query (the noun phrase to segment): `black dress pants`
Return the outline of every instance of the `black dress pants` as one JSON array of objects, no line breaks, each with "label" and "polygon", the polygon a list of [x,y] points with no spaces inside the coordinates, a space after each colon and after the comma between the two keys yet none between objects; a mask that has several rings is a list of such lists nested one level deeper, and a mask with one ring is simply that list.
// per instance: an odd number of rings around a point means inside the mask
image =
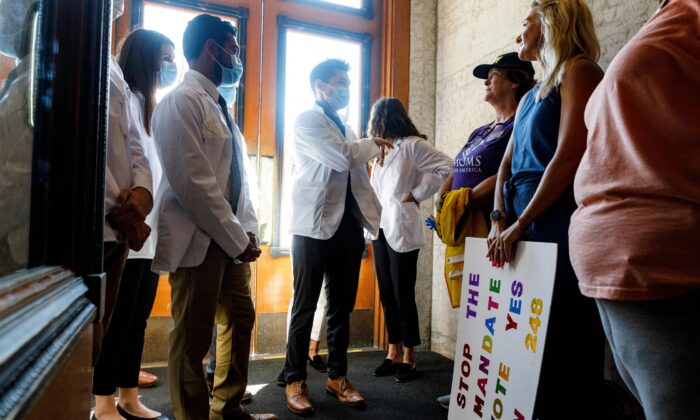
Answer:
[{"label": "black dress pants", "polygon": [[380,298],[384,311],[389,340],[391,344],[403,343],[404,347],[413,347],[420,344],[419,322],[415,297],[415,288],[417,272],[417,264],[419,249],[403,253],[393,250],[387,241],[381,228],[378,239],[373,241],[373,248]]},{"label": "black dress pants", "polygon": [[101,353],[94,368],[93,377],[93,395],[113,395],[117,388],[134,388],[138,386],[138,377],[143,349],[145,332],[148,318],[153,306],[157,289],[159,276],[151,271],[151,259],[128,259],[123,269],[122,278],[111,319],[103,340]]},{"label": "black dress pants", "polygon": [[326,240],[321,240],[295,235],[292,244],[292,258],[294,281],[294,297],[289,330],[285,368],[285,381],[290,383],[306,379],[306,371],[309,343],[314,314],[325,275],[327,304],[326,328],[328,351],[328,376],[334,379],[347,374],[347,350],[349,343],[349,315],[353,311],[357,293],[362,255],[364,248],[363,228],[347,211],[333,237]]}]

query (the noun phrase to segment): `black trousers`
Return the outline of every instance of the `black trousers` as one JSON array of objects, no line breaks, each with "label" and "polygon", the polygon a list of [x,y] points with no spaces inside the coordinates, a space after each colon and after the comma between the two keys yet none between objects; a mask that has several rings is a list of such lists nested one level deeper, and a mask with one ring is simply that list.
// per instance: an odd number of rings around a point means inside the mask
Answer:
[{"label": "black trousers", "polygon": [[[568,232],[570,218],[577,206],[574,199],[573,186],[569,188],[539,217],[528,226],[522,239],[539,242],[553,242],[558,244],[556,272],[547,333],[533,418],[541,420],[557,420],[562,418],[562,413],[566,413],[567,420],[580,420],[589,419],[604,420],[611,418],[604,393],[604,333],[598,310],[594,299],[583,296],[578,286],[578,281],[569,257]],[[515,185],[508,182],[504,185],[504,196],[507,213],[511,224],[519,217],[530,202],[538,187],[538,181]],[[573,379],[562,386],[562,372]]]},{"label": "black trousers", "polygon": [[292,242],[292,259],[294,282],[294,297],[289,330],[285,368],[285,378],[287,383],[305,380],[309,343],[314,314],[325,275],[327,303],[326,328],[328,351],[328,376],[334,379],[347,374],[347,350],[349,343],[349,315],[353,311],[357,293],[362,255],[364,248],[363,230],[355,218],[346,212],[336,233],[326,241],[295,235]]},{"label": "black trousers", "polygon": [[134,388],[138,386],[138,377],[143,349],[145,332],[148,318],[153,306],[157,289],[159,276],[151,271],[151,259],[129,259],[124,267],[122,278],[111,319],[102,342],[102,350],[93,371],[93,395],[113,395],[117,388]]},{"label": "black trousers", "polygon": [[403,253],[393,250],[387,242],[383,230],[380,229],[378,239],[373,241],[373,250],[380,297],[384,311],[389,340],[391,344],[403,343],[405,347],[413,347],[420,344],[419,320],[415,298],[415,288],[417,272],[417,264],[419,249]]}]

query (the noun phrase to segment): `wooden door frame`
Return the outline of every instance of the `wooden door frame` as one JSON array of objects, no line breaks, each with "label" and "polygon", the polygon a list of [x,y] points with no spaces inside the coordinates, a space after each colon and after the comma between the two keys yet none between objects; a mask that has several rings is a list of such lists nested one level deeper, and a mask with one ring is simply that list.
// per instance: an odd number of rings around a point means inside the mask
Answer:
[{"label": "wooden door frame", "polygon": [[[0,402],[0,418],[20,418],[46,412],[60,405],[62,415],[72,418],[88,417],[89,413],[90,381],[92,362],[92,321],[99,321],[104,293],[104,275],[102,271],[102,250],[104,214],[104,176],[106,156],[109,39],[111,4],[106,0],[74,0],[70,3],[41,0],[40,5],[40,28],[36,56],[37,69],[29,76],[35,78],[35,96],[33,156],[28,268],[3,277],[0,283]],[[59,382],[73,391],[66,396],[48,392]],[[68,364],[78,370],[66,371]]]}]

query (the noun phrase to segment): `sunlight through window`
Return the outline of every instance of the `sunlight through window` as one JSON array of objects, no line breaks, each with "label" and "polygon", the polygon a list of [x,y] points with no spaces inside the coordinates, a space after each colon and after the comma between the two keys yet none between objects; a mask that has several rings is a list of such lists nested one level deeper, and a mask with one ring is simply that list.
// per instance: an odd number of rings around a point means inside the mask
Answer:
[{"label": "sunlight through window", "polygon": [[360,9],[363,5],[363,0],[319,0],[320,2],[329,3],[335,4],[348,7]]}]

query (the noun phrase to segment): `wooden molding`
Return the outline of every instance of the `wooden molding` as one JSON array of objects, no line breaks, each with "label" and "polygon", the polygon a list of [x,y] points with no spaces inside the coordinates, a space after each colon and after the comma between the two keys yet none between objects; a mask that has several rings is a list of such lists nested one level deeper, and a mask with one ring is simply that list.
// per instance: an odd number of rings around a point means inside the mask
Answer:
[{"label": "wooden molding", "polygon": [[[19,274],[12,278],[11,284],[3,288],[1,293],[3,313],[0,317],[0,418],[21,418],[26,411],[30,410],[46,386],[55,376],[85,330],[90,328],[97,309],[85,296],[87,288],[82,279],[74,276],[70,271],[59,268],[44,268],[38,270]],[[12,292],[18,292],[17,298],[12,298]]]},{"label": "wooden molding", "polygon": [[0,285],[0,319],[7,317],[13,311],[26,304],[40,295],[45,294],[74,278],[74,274],[69,270],[58,267],[40,267],[35,269],[18,272],[10,276],[4,277]]},{"label": "wooden molding", "polygon": [[382,96],[392,96],[398,98],[408,110],[410,66],[410,0],[384,0],[383,5],[381,32],[382,55],[380,91]]}]

